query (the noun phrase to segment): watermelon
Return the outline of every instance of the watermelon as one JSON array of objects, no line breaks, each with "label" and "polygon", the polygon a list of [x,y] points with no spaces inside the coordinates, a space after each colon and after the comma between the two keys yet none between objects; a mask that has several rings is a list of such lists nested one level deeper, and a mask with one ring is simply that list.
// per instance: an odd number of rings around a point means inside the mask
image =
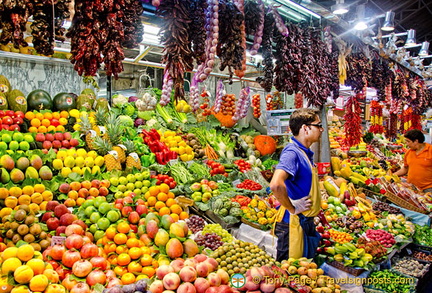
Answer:
[{"label": "watermelon", "polygon": [[53,103],[51,97],[48,92],[45,91],[40,89],[38,89],[33,91],[28,94],[27,99],[28,109],[31,110],[36,110],[40,111],[41,110],[52,109],[53,105]]},{"label": "watermelon", "polygon": [[76,101],[76,95],[72,93],[65,93],[63,92],[58,94],[54,97],[53,102],[55,110],[60,111],[64,111],[62,110],[68,111],[72,109],[76,109],[77,104]]},{"label": "watermelon", "polygon": [[0,91],[0,110],[7,110],[8,108],[8,104],[6,96],[2,93]]}]

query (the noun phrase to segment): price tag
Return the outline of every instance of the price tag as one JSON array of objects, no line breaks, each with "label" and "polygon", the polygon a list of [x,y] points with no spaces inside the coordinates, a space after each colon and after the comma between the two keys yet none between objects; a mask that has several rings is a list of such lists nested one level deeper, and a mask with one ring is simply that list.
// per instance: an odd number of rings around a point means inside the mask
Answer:
[{"label": "price tag", "polygon": [[186,163],[189,168],[194,162],[193,160],[192,160],[188,161]]},{"label": "price tag", "polygon": [[65,243],[66,237],[60,236],[52,236],[51,241],[51,246],[53,246],[57,244],[63,245]]},{"label": "price tag", "polygon": [[118,157],[118,155],[117,151],[111,150],[113,151],[109,151],[108,154],[112,154],[110,155],[114,156],[114,157],[117,161]]},{"label": "price tag", "polygon": [[217,183],[224,183],[224,181],[222,180],[218,180]]},{"label": "price tag", "polygon": [[169,161],[170,165],[174,165],[178,163],[178,159],[173,159]]},{"label": "price tag", "polygon": [[96,131],[92,130],[89,130],[90,137],[96,137],[97,135]]},{"label": "price tag", "polygon": [[157,172],[153,170],[151,170],[150,173],[151,176],[156,176],[157,174]]},{"label": "price tag", "polygon": [[232,185],[235,187],[242,182],[241,181],[241,180],[238,179],[234,181],[233,180]]},{"label": "price tag", "polygon": [[137,153],[134,152],[129,154],[134,160],[139,160],[139,157]]}]

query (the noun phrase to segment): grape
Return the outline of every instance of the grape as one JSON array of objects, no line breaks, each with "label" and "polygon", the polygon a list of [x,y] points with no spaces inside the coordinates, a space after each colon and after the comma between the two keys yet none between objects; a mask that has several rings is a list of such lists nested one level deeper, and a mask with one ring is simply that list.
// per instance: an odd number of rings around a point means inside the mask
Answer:
[{"label": "grape", "polygon": [[233,237],[232,236],[227,230],[223,229],[221,225],[219,224],[207,224],[202,231],[203,234],[212,233],[214,233],[220,236],[222,241],[225,242],[231,242],[233,241]]},{"label": "grape", "polygon": [[197,215],[193,215],[187,220],[187,224],[190,230],[194,233],[196,233],[203,230],[205,223],[204,219]]}]

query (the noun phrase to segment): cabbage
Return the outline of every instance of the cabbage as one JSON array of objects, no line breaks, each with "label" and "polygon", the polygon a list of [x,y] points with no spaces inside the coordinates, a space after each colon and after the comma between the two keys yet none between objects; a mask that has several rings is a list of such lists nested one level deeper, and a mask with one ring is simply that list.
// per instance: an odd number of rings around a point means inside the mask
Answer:
[{"label": "cabbage", "polygon": [[148,120],[152,119],[155,113],[154,111],[138,111],[138,115],[137,113],[138,118],[140,118],[144,120]]},{"label": "cabbage", "polygon": [[120,107],[123,105],[128,103],[128,98],[121,94],[114,94],[112,98],[113,106]]},{"label": "cabbage", "polygon": [[123,115],[121,115],[118,117],[120,121],[120,124],[126,127],[134,127],[134,123],[133,119],[129,116]]},{"label": "cabbage", "polygon": [[233,216],[238,217],[242,216],[243,212],[240,208],[236,207],[232,207],[229,211],[229,214]]},{"label": "cabbage", "polygon": [[134,115],[135,111],[135,107],[132,104],[128,103],[123,109],[123,114],[129,116],[130,116]]}]

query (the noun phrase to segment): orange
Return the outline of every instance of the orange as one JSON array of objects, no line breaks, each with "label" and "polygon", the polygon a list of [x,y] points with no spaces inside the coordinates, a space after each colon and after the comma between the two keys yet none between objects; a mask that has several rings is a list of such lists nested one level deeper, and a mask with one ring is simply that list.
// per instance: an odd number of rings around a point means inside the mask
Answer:
[{"label": "orange", "polygon": [[74,190],[70,190],[68,193],[68,198],[74,199],[74,200],[78,199],[78,192]]},{"label": "orange", "polygon": [[56,131],[56,127],[52,125],[49,125],[47,128],[47,132],[55,132]]},{"label": "orange", "polygon": [[43,126],[39,126],[38,128],[38,132],[42,133],[46,133],[47,131],[47,127],[42,125]]},{"label": "orange", "polygon": [[151,266],[153,261],[153,259],[151,255],[149,254],[143,254],[140,260],[141,265],[145,267],[146,266]]},{"label": "orange", "polygon": [[188,218],[189,218],[189,214],[187,212],[183,211],[179,214],[179,216],[180,220],[184,220]]},{"label": "orange", "polygon": [[183,210],[181,206],[179,204],[175,204],[170,207],[172,213],[174,213],[180,215]]},{"label": "orange", "polygon": [[65,127],[63,125],[59,125],[56,127],[56,131],[60,132],[64,132],[65,131]]},{"label": "orange", "polygon": [[46,127],[50,126],[51,125],[50,120],[46,119],[43,119],[41,122],[42,125]]},{"label": "orange", "polygon": [[139,263],[139,262],[134,261],[134,262],[129,263],[128,267],[128,271],[131,273],[141,273],[142,269],[142,267]]},{"label": "orange", "polygon": [[142,253],[143,255],[147,254],[150,255],[151,253],[151,251],[149,247],[142,245],[141,247]]},{"label": "orange", "polygon": [[125,233],[124,234],[128,233],[131,229],[130,225],[127,222],[124,221],[120,222],[117,226],[117,231],[121,233]]},{"label": "orange", "polygon": [[35,114],[32,112],[29,111],[25,113],[25,118],[30,121],[34,118],[35,118]]},{"label": "orange", "polygon": [[110,244],[106,244],[104,247],[104,252],[108,254],[112,252],[115,252],[117,247],[116,244],[112,243],[108,243]]},{"label": "orange", "polygon": [[152,263],[152,267],[156,269],[159,267],[159,263],[158,260],[154,259],[153,259]]},{"label": "orange", "polygon": [[[43,202],[44,201],[44,197],[43,199],[42,194],[38,193],[34,193],[31,197],[31,202],[34,203],[39,204]],[[20,198],[24,196],[28,196],[29,195],[24,195],[20,197]]]},{"label": "orange", "polygon": [[159,201],[166,202],[168,198],[168,195],[166,193],[162,192],[161,192],[159,194],[158,192],[157,198]]},{"label": "orange", "polygon": [[115,251],[116,251],[117,254],[126,253],[128,252],[127,246],[126,248],[124,245],[119,245],[121,246],[117,246]]},{"label": "orange", "polygon": [[44,114],[44,118],[50,120],[54,117],[53,116],[52,113],[48,112],[45,112]]},{"label": "orange", "polygon": [[23,193],[21,188],[16,186],[14,186],[9,189],[9,195],[11,196],[20,197]]},{"label": "orange", "polygon": [[69,117],[69,113],[66,111],[61,111],[60,113],[60,117],[63,118],[68,118]]},{"label": "orange", "polygon": [[53,200],[54,195],[53,194],[50,190],[46,190],[42,192],[42,196],[44,199],[44,200],[48,201]]},{"label": "orange", "polygon": [[105,232],[105,233],[109,240],[110,238],[110,240],[114,239],[114,238],[117,233],[117,231],[115,227],[112,226],[108,228]]},{"label": "orange", "polygon": [[31,126],[36,127],[36,128],[40,126],[41,125],[41,121],[39,119],[35,118],[33,118],[30,122]]},{"label": "orange", "polygon": [[36,192],[43,193],[45,190],[45,186],[42,184],[35,184],[34,187],[34,191]]},{"label": "orange", "polygon": [[147,200],[147,202],[148,206],[152,207],[155,206],[156,202],[157,202],[157,198],[153,196],[150,196]]},{"label": "orange", "polygon": [[119,266],[117,266],[114,268],[114,272],[117,274],[115,275],[122,276],[126,273],[127,273],[127,269],[123,267]]},{"label": "orange", "polygon": [[171,213],[170,208],[166,207],[162,207],[159,212],[160,217],[161,216],[165,215],[169,215]]},{"label": "orange", "polygon": [[131,261],[131,256],[130,258],[129,254],[125,253],[122,253],[117,257],[117,261],[118,265],[124,266],[128,265]]},{"label": "orange", "polygon": [[160,191],[161,192],[168,194],[166,193],[168,193],[170,188],[168,187],[170,186],[165,183],[163,183],[159,185]]},{"label": "orange", "polygon": [[34,187],[30,185],[27,185],[22,188],[22,193],[27,195],[31,195],[30,196],[34,193]]},{"label": "orange", "polygon": [[127,242],[127,236],[123,233],[119,233],[117,234],[116,234],[114,238],[114,242],[119,245],[124,244]]},{"label": "orange", "polygon": [[31,133],[37,133],[38,129],[36,128],[38,127],[33,126],[29,127],[28,131]]},{"label": "orange", "polygon": [[60,125],[62,125],[63,126],[67,124],[68,120],[65,118],[60,118],[59,121]]},{"label": "orange", "polygon": [[25,244],[25,245],[20,246],[17,251],[17,257],[22,261],[28,261],[33,258],[35,251],[33,247],[29,244]]},{"label": "orange", "polygon": [[155,205],[156,210],[160,211],[161,208],[165,207],[165,203],[161,201],[157,201]]},{"label": "orange", "polygon": [[0,187],[0,199],[6,199],[9,195],[9,190],[6,188],[2,187],[1,189]]},{"label": "orange", "polygon": [[122,284],[124,285],[131,284],[135,282],[135,275],[131,273],[125,273],[121,278]]},{"label": "orange", "polygon": [[149,189],[149,191],[151,195],[152,196],[156,196],[160,193],[160,189],[159,186],[151,186]]},{"label": "orange", "polygon": [[148,191],[144,193],[144,197],[147,201],[150,196],[151,198],[151,195],[149,191]]},{"label": "orange", "polygon": [[60,114],[59,112],[52,112],[52,117],[53,119],[57,119],[57,121],[60,117],[61,119]]},{"label": "orange", "polygon": [[135,238],[129,238],[126,243],[126,246],[129,248],[137,248],[139,245],[139,240]]},{"label": "orange", "polygon": [[167,207],[171,207],[172,205],[176,203],[176,201],[172,198],[168,198],[166,202],[165,203]]},{"label": "orange", "polygon": [[174,193],[170,191],[169,193],[168,191],[168,198],[170,198],[174,199],[175,198],[175,194]]},{"label": "orange", "polygon": [[42,113],[36,112],[35,117],[36,119],[40,120],[44,119],[44,115]]},{"label": "orange", "polygon": [[131,259],[135,259],[133,260],[140,258],[142,254],[142,250],[138,247],[131,247],[128,252],[129,256],[130,254]]},{"label": "orange", "polygon": [[150,278],[154,276],[155,274],[155,270],[154,268],[150,266],[145,266],[147,267],[143,267],[141,272],[146,275]]},{"label": "orange", "polygon": [[179,221],[179,215],[174,213],[173,213],[169,215],[173,218],[174,222],[175,222]]},{"label": "orange", "polygon": [[79,207],[80,206],[84,203],[85,199],[83,198],[80,198],[76,199],[76,203]]}]

